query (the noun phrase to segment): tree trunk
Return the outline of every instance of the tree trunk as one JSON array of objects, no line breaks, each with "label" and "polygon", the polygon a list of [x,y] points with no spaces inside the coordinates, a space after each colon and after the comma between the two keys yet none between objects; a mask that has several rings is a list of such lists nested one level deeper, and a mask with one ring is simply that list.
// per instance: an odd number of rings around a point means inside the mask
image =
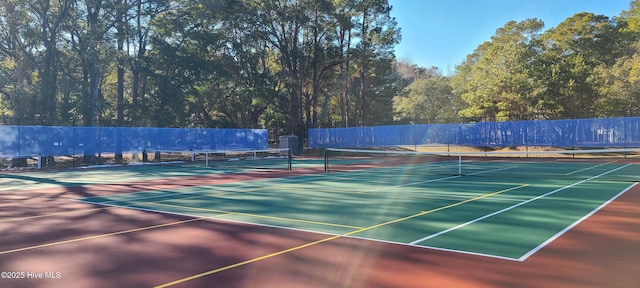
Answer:
[{"label": "tree trunk", "polygon": [[[117,50],[119,53],[117,60],[117,85],[116,108],[116,127],[123,127],[124,117],[124,76],[125,72],[124,67],[125,63],[123,54],[124,48],[125,31],[124,30],[125,12],[121,10],[126,5],[122,4],[118,10],[116,18],[117,24]],[[116,135],[115,144],[115,163],[121,163],[123,159],[121,138]]]}]

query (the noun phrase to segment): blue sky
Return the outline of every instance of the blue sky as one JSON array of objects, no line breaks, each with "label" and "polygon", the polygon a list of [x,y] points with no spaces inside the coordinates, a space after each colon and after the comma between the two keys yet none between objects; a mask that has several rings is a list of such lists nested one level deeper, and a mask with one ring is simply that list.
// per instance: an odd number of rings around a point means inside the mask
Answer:
[{"label": "blue sky", "polygon": [[579,12],[588,12],[605,15],[610,17],[619,16],[621,11],[628,10],[631,0],[388,0],[393,7],[391,15],[396,18],[402,34],[402,42],[396,46],[395,52],[397,58],[424,67],[436,66],[446,75],[452,74],[459,63],[479,45],[488,40],[494,35],[496,30],[511,20],[520,21],[530,18],[536,18],[545,22],[545,30],[556,26],[567,18]]}]

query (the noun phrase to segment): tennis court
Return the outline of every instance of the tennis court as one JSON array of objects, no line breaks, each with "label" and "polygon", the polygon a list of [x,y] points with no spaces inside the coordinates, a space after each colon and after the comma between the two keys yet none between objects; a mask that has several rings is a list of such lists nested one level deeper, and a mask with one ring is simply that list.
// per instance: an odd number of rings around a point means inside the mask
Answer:
[{"label": "tennis court", "polygon": [[16,288],[43,285],[50,287],[109,287],[116,283],[138,287],[436,287],[554,286],[575,287],[631,287],[640,280],[635,270],[640,267],[640,249],[635,245],[640,234],[640,199],[638,158],[574,159],[565,160],[525,158],[509,159],[440,157],[426,161],[412,155],[402,161],[386,156],[383,163],[373,156],[341,157],[329,159],[299,157],[293,160],[293,171],[186,165],[159,165],[1,174],[0,185],[0,228],[4,235],[0,245],[1,271],[14,272],[0,282]]}]

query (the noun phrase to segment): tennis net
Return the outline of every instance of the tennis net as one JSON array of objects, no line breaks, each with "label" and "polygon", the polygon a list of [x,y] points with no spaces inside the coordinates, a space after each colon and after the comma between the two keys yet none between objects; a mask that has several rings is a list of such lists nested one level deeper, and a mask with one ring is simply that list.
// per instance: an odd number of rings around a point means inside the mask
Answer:
[{"label": "tennis net", "polygon": [[400,176],[415,175],[445,175],[491,177],[575,179],[581,179],[590,173],[596,173],[601,170],[614,169],[625,166],[616,174],[615,181],[640,181],[640,148],[609,149],[521,151],[459,151],[433,152],[398,150],[370,150],[327,148],[324,152],[324,165],[325,171],[351,171],[365,171],[369,173],[380,173],[388,176],[396,174]]},{"label": "tennis net", "polygon": [[277,169],[292,170],[292,155],[289,148],[273,148],[275,149],[254,150],[256,149],[244,150],[195,150],[187,151],[173,150],[151,151],[146,161],[158,163],[199,163],[209,167],[248,169]]}]

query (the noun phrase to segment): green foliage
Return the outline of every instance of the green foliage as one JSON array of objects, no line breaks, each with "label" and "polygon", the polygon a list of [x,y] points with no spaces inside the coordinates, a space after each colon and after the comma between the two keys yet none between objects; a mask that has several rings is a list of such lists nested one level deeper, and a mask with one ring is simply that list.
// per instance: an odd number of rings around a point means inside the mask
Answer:
[{"label": "green foliage", "polygon": [[579,13],[564,21],[555,28],[549,30],[541,37],[544,44],[544,54],[540,58],[538,69],[538,84],[546,88],[544,92],[536,95],[538,101],[544,103],[553,103],[557,106],[545,111],[544,118],[564,118],[597,117],[598,113],[597,101],[600,97],[596,79],[599,75],[593,74],[597,67],[611,65],[615,54],[615,40],[618,36],[612,22],[605,16],[588,13]]},{"label": "green foliage", "polygon": [[511,21],[497,31],[490,41],[480,46],[472,56],[464,63],[458,67],[459,74],[455,76],[454,83],[458,84],[461,98],[468,103],[469,107],[460,111],[460,116],[471,119],[506,120],[517,120],[529,118],[528,103],[534,88],[531,83],[527,74],[530,69],[529,65],[537,55],[536,44],[543,24],[540,20],[529,19],[518,23]]},{"label": "green foliage", "polygon": [[[611,83],[622,79],[608,75],[613,65],[624,55],[630,53],[630,45],[637,36],[633,34],[629,19],[619,18],[617,23],[605,16],[585,12],[576,14],[558,25],[543,32],[543,24],[540,20],[530,19],[518,23],[511,21],[497,31],[490,41],[483,44],[459,66],[452,82],[454,90],[469,106],[460,111],[460,115],[471,120],[503,120],[579,118],[609,116],[617,115],[613,111],[616,102],[609,86],[622,87]],[[634,74],[630,69],[627,76]]]},{"label": "green foliage", "polygon": [[600,66],[595,72],[597,73],[599,82],[599,92],[602,96],[597,102],[600,114],[605,117],[634,116],[640,115],[640,41],[633,46],[635,51],[618,59],[615,64],[610,67]]},{"label": "green foliage", "polygon": [[630,1],[629,10],[614,18],[581,12],[546,30],[541,20],[508,21],[488,40],[468,55],[451,76],[443,76],[437,70],[396,61],[392,51],[402,37],[387,0],[94,0],[26,1],[4,0],[0,5],[0,116],[47,119],[52,124],[66,124],[191,127],[268,127],[278,133],[298,132],[307,127],[317,127],[496,120],[549,119],[591,117],[638,116],[640,112],[640,11],[637,0]]},{"label": "green foliage", "polygon": [[449,78],[439,75],[436,75],[425,78],[419,78],[404,89],[401,94],[393,98],[393,106],[396,113],[396,120],[403,121],[408,121],[412,123],[442,123],[453,122],[451,113],[454,96],[452,92]]},{"label": "green foliage", "polygon": [[[4,33],[0,35],[0,89],[3,115],[30,117],[34,115],[92,125],[144,125],[196,127],[200,126],[237,127],[275,126],[290,130],[300,125],[313,126],[330,124],[334,101],[345,94],[343,84],[353,88],[353,97],[343,115],[371,115],[373,110],[391,115],[388,103],[396,92],[375,84],[390,81],[393,44],[398,43],[399,35],[386,0],[366,1],[336,1],[160,0],[143,1],[135,0],[48,1],[44,0],[15,1],[8,0],[1,3],[0,25]],[[367,83],[358,88],[356,83]]]}]

